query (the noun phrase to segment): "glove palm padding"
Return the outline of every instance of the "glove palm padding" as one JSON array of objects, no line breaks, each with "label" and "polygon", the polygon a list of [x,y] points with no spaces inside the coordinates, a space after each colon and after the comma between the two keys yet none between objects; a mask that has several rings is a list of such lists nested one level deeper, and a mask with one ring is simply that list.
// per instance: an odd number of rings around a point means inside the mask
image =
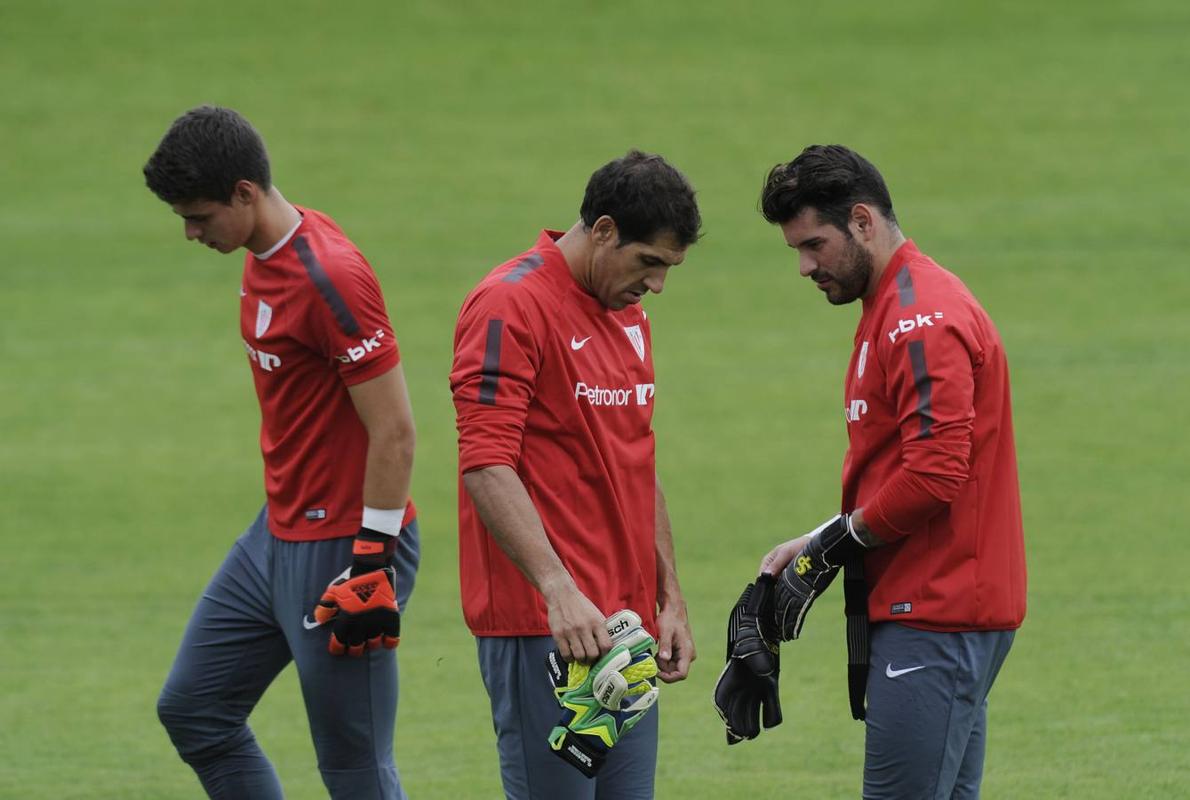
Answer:
[{"label": "glove palm padding", "polygon": [[[655,658],[657,647],[655,640],[641,627],[639,617],[630,610],[612,615],[607,622],[613,642],[612,649],[592,665],[563,661],[558,651],[552,651],[546,659],[555,695],[563,709],[562,716],[547,738],[551,750],[589,777],[595,776],[604,763],[611,748],[638,723],[655,703],[659,692],[655,684],[658,668]],[[628,615],[629,625],[621,625],[624,615]]]},{"label": "glove palm padding", "polygon": [[727,662],[715,687],[714,698],[716,709],[725,723],[728,745],[757,737],[761,729],[774,727],[782,722],[778,683],[780,669],[779,648],[776,629],[772,626],[774,578],[766,574],[747,586],[731,613],[728,625]]},{"label": "glove palm padding", "polygon": [[357,535],[353,545],[353,565],[329,585],[314,610],[316,622],[332,625],[327,650],[333,655],[361,656],[367,651],[381,648],[394,649],[400,642],[400,610],[396,598],[396,577],[392,562],[395,538],[363,527]]}]

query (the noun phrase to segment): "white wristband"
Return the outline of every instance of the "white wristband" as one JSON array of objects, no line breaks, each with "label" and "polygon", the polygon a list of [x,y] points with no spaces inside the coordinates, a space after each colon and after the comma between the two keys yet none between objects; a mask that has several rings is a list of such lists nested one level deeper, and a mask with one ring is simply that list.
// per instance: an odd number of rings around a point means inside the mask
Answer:
[{"label": "white wristband", "polygon": [[398,536],[404,519],[406,508],[404,507],[393,509],[377,509],[365,505],[363,509],[362,527],[367,528],[394,537]]}]

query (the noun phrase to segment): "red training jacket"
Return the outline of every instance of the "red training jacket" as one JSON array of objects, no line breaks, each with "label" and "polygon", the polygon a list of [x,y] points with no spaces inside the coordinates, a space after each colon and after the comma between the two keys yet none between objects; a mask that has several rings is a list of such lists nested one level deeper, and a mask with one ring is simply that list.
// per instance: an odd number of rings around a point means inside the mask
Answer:
[{"label": "red training jacket", "polygon": [[492,271],[465,300],[456,327],[451,383],[459,433],[459,519],[461,592],[465,619],[472,632],[480,636],[550,635],[545,602],[483,525],[460,479],[465,472],[503,464],[517,471],[543,523],[549,542],[581,590],[605,615],[626,607],[638,612],[646,628],[656,635],[655,468],[652,420],[654,384],[649,325],[639,304],[613,312],[580,288],[554,240],[562,234],[546,230],[532,249]]},{"label": "red training jacket", "polygon": [[845,383],[845,412],[849,442],[843,468],[842,510],[864,509],[865,523],[888,544],[867,554],[865,563],[869,590],[869,614],[873,621],[896,621],[916,628],[944,631],[1016,629],[1022,622],[1026,607],[1026,570],[1007,363],[1001,339],[992,321],[962,282],[907,242],[894,253],[872,297],[865,298]]},{"label": "red training jacket", "polygon": [[[328,215],[298,206],[303,218],[295,231],[264,258],[246,254],[240,297],[240,326],[261,409],[260,443],[263,456],[270,531],[280,539],[299,541],[327,539],[356,534],[361,524],[368,436],[347,389],[393,369],[401,359],[376,276],[364,257]],[[410,500],[403,523],[408,524],[417,514]]]}]

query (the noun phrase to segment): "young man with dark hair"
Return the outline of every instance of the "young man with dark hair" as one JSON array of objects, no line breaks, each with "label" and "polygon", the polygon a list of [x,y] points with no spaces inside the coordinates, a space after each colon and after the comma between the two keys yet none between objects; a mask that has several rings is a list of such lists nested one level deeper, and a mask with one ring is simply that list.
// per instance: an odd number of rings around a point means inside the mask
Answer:
[{"label": "young man with dark hair", "polygon": [[845,566],[852,712],[866,721],[865,798],[977,798],[983,769],[988,694],[1026,612],[1026,572],[1007,363],[1002,342],[992,321],[963,283],[916,248],[900,231],[883,178],[870,162],[842,146],[813,146],[769,173],[761,197],[761,211],[798,253],[799,268],[835,306],[860,299],[863,306],[846,375],[844,407],[849,443],[843,465],[841,513],[810,533],[776,546],[761,562],[761,575],[734,610],[729,658],[715,701],[728,725],[729,742],[758,735],[757,710],[764,706],[766,728],[781,720],[775,697],[777,642],[797,638],[811,603]]},{"label": "young man with dark hair", "polygon": [[273,184],[262,138],[244,118],[231,109],[203,106],[176,119],[143,169],[148,187],[183,219],[186,238],[225,253],[247,248],[240,292],[240,326],[261,409],[267,504],[233,548],[198,601],[158,703],[158,713],[181,757],[192,766],[210,797],[282,798],[280,782],[245,721],[265,690],[290,660],[296,663],[322,778],[335,798],[404,798],[392,752],[398,687],[396,655],[400,616],[412,589],[419,557],[418,526],[409,493],[415,434],[398,348],[376,277],[366,259],[327,215],[290,204]]},{"label": "young man with dark hair", "polygon": [[457,320],[451,381],[459,431],[461,588],[465,619],[477,639],[481,672],[490,697],[505,793],[511,799],[652,798],[657,746],[657,714],[649,713],[629,732],[610,720],[597,736],[560,723],[560,707],[548,680],[544,662],[551,651],[570,664],[589,664],[610,651],[616,631],[605,628],[605,619],[624,607],[636,613],[657,643],[658,678],[668,683],[684,679],[696,654],[676,571],[669,519],[656,474],[651,422],[655,389],[649,323],[639,303],[647,292],[661,293],[667,276],[699,236],[700,215],[687,179],[661,157],[633,151],[592,174],[578,220],[567,232],[545,230],[531,249],[494,269],[466,299]]}]

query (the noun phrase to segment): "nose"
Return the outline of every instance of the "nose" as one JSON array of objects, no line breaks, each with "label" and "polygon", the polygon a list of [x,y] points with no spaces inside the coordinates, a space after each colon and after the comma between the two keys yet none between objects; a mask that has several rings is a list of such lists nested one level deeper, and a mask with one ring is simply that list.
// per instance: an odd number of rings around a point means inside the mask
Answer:
[{"label": "nose", "polygon": [[817,261],[809,255],[799,251],[798,259],[799,265],[799,272],[801,276],[806,277],[810,276],[818,267]]},{"label": "nose", "polygon": [[664,271],[659,271],[646,276],[644,283],[648,290],[656,294],[662,293],[666,275]]},{"label": "nose", "polygon": [[190,222],[185,222],[184,227],[185,235],[188,241],[192,241],[200,237],[201,230],[197,224]]}]

